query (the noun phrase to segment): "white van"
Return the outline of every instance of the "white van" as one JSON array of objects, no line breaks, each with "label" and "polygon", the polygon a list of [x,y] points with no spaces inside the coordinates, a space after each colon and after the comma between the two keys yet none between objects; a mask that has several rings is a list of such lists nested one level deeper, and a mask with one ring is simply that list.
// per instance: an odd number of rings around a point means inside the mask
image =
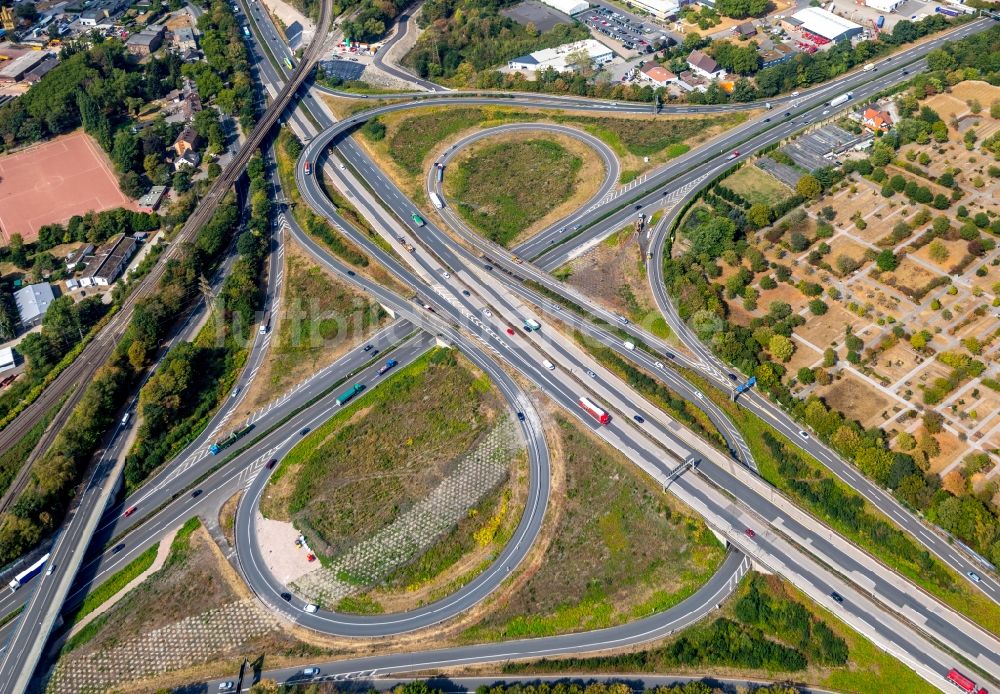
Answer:
[{"label": "white van", "polygon": [[121,426],[126,426],[130,420],[130,416],[131,416],[129,412],[126,412],[122,418],[121,421]]},{"label": "white van", "polygon": [[549,370],[555,370],[555,365],[547,359],[542,362],[545,367]]},{"label": "white van", "polygon": [[625,348],[631,351],[635,351],[635,345],[633,342],[629,341],[624,341],[623,344]]}]

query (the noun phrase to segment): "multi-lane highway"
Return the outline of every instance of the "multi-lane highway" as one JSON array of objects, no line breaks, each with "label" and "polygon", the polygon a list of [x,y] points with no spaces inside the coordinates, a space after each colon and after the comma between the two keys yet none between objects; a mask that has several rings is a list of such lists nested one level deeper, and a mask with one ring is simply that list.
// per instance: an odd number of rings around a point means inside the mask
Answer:
[{"label": "multi-lane highway", "polygon": [[[427,349],[432,335],[459,348],[497,384],[513,409],[527,414],[522,425],[531,463],[529,503],[514,538],[487,572],[453,595],[418,610],[389,616],[355,617],[324,611],[304,613],[301,599],[282,600],[282,588],[262,563],[253,520],[266,479],[264,461],[285,454],[299,439],[299,432],[322,423],[337,410],[325,378],[312,379],[274,407],[254,415],[259,434],[206,477],[204,448],[236,404],[225,406],[204,434],[152,481],[123,504],[140,510],[125,522],[114,509],[103,519],[102,537],[120,536],[126,549],[106,551],[88,562],[84,575],[96,583],[192,513],[219,504],[242,486],[247,489],[237,511],[236,536],[239,568],[262,602],[297,623],[332,634],[368,637],[390,635],[430,626],[470,608],[498,587],[525,556],[540,526],[548,497],[548,459],[539,416],[508,371],[516,371],[706,518],[709,525],[735,548],[711,582],[675,609],[617,629],[546,639],[345,661],[323,668],[325,674],[384,674],[625,646],[660,637],[703,616],[730,592],[749,565],[740,550],[768,569],[781,573],[812,598],[825,604],[834,590],[846,601],[829,605],[849,624],[939,687],[957,652],[984,672],[1000,677],[1000,641],[926,595],[784,500],[755,477],[749,450],[725,416],[668,366],[673,359],[699,369],[727,388],[726,368],[694,339],[692,360],[670,353],[666,345],[562,286],[546,273],[578,250],[632,221],[638,204],[649,214],[672,191],[677,203],[737,160],[814,122],[829,98],[851,88],[857,100],[904,78],[903,69],[921,69],[920,57],[945,39],[938,38],[894,56],[889,71],[881,63],[879,75],[857,73],[811,91],[746,123],[648,175],[625,196],[613,196],[618,162],[600,141],[572,128],[539,123],[515,128],[558,130],[590,145],[605,162],[605,180],[588,204],[515,252],[538,261],[534,266],[478,238],[447,207],[440,212],[449,230],[505,272],[488,272],[479,258],[433,222],[414,230],[407,220],[418,210],[346,135],[370,116],[434,103],[496,104],[498,96],[450,94],[378,107],[336,125],[308,94],[302,103],[309,117],[289,114],[296,128],[313,135],[312,122],[324,128],[307,146],[301,160],[314,162],[316,175],[295,174],[304,200],[419,295],[416,301],[401,298],[337,261],[290,220],[289,231],[317,260],[404,318],[377,336],[384,353],[417,326],[423,333],[406,341],[393,355],[405,364]],[[33,668],[31,632],[47,633],[67,595],[71,601],[82,591],[70,592],[75,567],[100,516],[99,511],[70,522],[55,544],[54,574],[37,581],[0,666],[0,691],[19,691]],[[555,330],[556,322],[570,326],[660,376],[675,391],[698,401],[724,434],[740,466],[678,425]],[[316,180],[323,169],[389,243],[404,234],[419,247],[401,262],[340,217]],[[520,106],[612,112],[649,111],[649,106],[537,95],[502,94]],[[279,66],[258,61],[260,76],[284,110],[314,53],[286,80]],[[105,506],[118,465],[109,455],[81,498],[81,509]],[[380,377],[354,352],[330,367],[328,377],[346,373],[356,381],[377,385]],[[573,302],[620,332],[573,314],[521,283],[529,279]],[[599,426],[583,416],[576,401],[582,393],[595,398],[613,414],[609,426]],[[551,310],[545,331],[507,335],[504,328],[542,310]],[[287,53],[258,11],[254,27],[275,57]],[[784,423],[793,436],[799,431],[793,420],[755,395],[759,414]],[[917,519],[889,512],[893,520],[918,524],[910,531],[926,545]],[[659,283],[658,301],[671,323],[677,320]],[[634,335],[648,351],[625,348],[619,334]],[[952,33],[954,39],[985,27],[982,19]],[[487,133],[456,142],[447,159]],[[666,223],[651,238],[655,251],[662,249]],[[265,336],[250,355],[256,365],[267,347]],[[674,112],[709,112],[721,107],[677,107]],[[26,676],[15,672],[18,661],[32,662]],[[680,325],[674,329],[687,342],[694,337]],[[17,603],[10,598],[0,601],[1,612]],[[278,249],[274,250],[270,272],[276,274]],[[196,482],[204,494],[185,494]],[[428,191],[441,192],[429,175]],[[851,486],[873,487],[862,478]]]}]

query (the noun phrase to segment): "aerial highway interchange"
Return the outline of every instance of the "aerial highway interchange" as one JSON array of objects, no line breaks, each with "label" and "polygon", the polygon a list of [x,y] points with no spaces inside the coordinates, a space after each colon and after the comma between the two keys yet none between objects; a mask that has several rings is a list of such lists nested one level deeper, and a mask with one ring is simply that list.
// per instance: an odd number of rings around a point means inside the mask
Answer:
[{"label": "aerial highway interchange", "polygon": [[[328,89],[302,84],[323,46],[330,20],[325,2],[316,39],[293,72],[268,58],[288,55],[287,46],[262,25],[272,20],[248,2],[241,8],[252,20],[257,76],[272,97],[264,118],[184,229],[201,225],[282,116],[307,144],[296,166],[296,182],[304,201],[417,296],[401,296],[352,271],[288,217],[272,241],[265,312],[276,312],[282,238],[294,238],[315,261],[389,309],[396,320],[368,341],[381,351],[377,361],[356,350],[307,380],[268,410],[253,414],[254,433],[221,460],[208,458],[207,449],[241,399],[227,397],[200,437],[130,497],[112,502],[125,441],[125,422],[51,550],[53,571],[0,600],[0,616],[23,609],[3,630],[6,644],[0,662],[0,692],[26,691],[60,611],[193,514],[210,512],[240,489],[245,489],[236,513],[234,564],[260,602],[289,621],[329,635],[373,638],[429,628],[464,612],[490,595],[524,560],[538,535],[549,498],[549,454],[538,413],[520,383],[527,382],[629,458],[639,468],[696,511],[729,546],[727,558],[711,580],[672,609],[619,627],[563,636],[344,660],[320,665],[323,678],[362,679],[516,659],[593,652],[653,641],[697,621],[721,604],[752,565],[777,573],[935,686],[948,691],[947,672],[973,663],[982,683],[1000,684],[1000,639],[898,575],[781,496],[758,477],[749,447],[721,409],[699,395],[677,366],[697,371],[726,393],[732,388],[731,370],[706,348],[677,314],[665,292],[659,260],[675,217],[700,186],[745,157],[808,126],[833,96],[850,88],[859,100],[923,68],[922,56],[938,44],[984,29],[993,22],[983,18],[881,61],[877,77],[858,71],[794,97],[774,99],[774,107],[652,172],[625,194],[611,195],[619,174],[615,156],[600,140],[573,127],[525,123],[514,128],[573,136],[600,154],[607,177],[587,205],[511,251],[494,245],[468,227],[445,200],[438,223],[382,173],[350,134],[367,120],[380,114],[441,104],[496,104],[500,100],[528,108],[643,113],[651,106],[532,94],[448,93],[423,80],[406,77],[425,91],[397,95],[338,122],[316,96]],[[307,609],[307,600],[281,597],[285,590],[262,561],[254,519],[272,459],[282,458],[302,436],[334,414],[338,385],[352,381],[377,388],[381,361],[390,356],[405,366],[436,343],[454,346],[491,378],[513,412],[525,415],[519,422],[530,460],[528,501],[515,534],[487,570],[450,595],[408,612],[370,617]],[[666,214],[645,236],[649,280],[658,308],[692,355],[676,354],[665,342],[597,305],[548,274],[579,252],[632,221],[640,209],[647,217],[666,204]],[[921,545],[963,575],[980,567],[859,473],[765,397],[752,391],[741,396],[741,404],[790,438],[869,499]],[[563,334],[574,329],[656,376],[704,411],[726,439],[731,454],[726,456],[671,419]],[[320,171],[390,244],[403,235],[417,246],[414,253],[390,254],[340,215],[320,184]],[[256,335],[238,384],[245,390],[269,348],[270,335]],[[602,427],[579,409],[584,395],[611,411],[610,423]],[[989,573],[974,587],[1000,603],[1000,584]],[[443,165],[489,131],[456,141],[440,161]],[[728,107],[663,106],[663,112],[703,113]],[[445,196],[433,169],[425,176],[426,193]],[[542,330],[506,332],[529,318],[539,320]],[[265,673],[278,680],[297,681],[298,668]],[[94,343],[110,350],[116,332]],[[425,222],[414,229],[413,214]]]}]

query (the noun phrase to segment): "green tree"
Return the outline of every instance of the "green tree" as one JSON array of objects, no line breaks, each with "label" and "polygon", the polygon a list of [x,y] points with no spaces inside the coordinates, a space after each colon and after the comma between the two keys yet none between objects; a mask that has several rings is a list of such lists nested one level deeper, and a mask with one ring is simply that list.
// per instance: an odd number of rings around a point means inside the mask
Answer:
[{"label": "green tree", "polygon": [[808,305],[810,311],[813,315],[820,316],[826,314],[828,310],[827,304],[820,299],[817,298],[810,301]]},{"label": "green tree", "polygon": [[876,264],[880,270],[887,272],[895,270],[898,266],[898,260],[893,252],[889,249],[885,249],[876,256]]},{"label": "green tree", "polygon": [[746,218],[749,223],[756,228],[761,228],[767,225],[771,222],[773,215],[771,208],[765,203],[759,202],[754,204],[746,211]]},{"label": "green tree", "polygon": [[818,180],[810,174],[806,174],[800,178],[796,185],[796,192],[800,195],[809,199],[815,199],[819,198],[822,192],[822,187]]},{"label": "green tree", "polygon": [[794,344],[789,338],[779,334],[772,336],[769,342],[768,349],[772,356],[782,362],[787,362],[791,357],[795,350]]}]

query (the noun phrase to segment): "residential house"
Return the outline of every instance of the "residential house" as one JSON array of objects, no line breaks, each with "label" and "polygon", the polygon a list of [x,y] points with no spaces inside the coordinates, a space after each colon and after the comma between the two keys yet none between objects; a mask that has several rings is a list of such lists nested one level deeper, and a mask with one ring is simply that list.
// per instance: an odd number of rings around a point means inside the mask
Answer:
[{"label": "residential house", "polygon": [[756,28],[752,22],[747,21],[740,24],[733,28],[732,33],[739,38],[746,39],[756,35],[758,33]]},{"label": "residential house", "polygon": [[174,167],[177,172],[185,168],[189,168],[193,169],[198,167],[200,163],[200,155],[194,150],[187,150],[181,155],[175,158],[174,163]]},{"label": "residential house", "polygon": [[178,156],[182,156],[187,152],[195,150],[200,141],[200,137],[195,129],[189,125],[182,130],[173,144],[173,148]]},{"label": "residential house", "polygon": [[676,83],[678,78],[674,73],[668,70],[654,61],[649,61],[640,68],[640,78],[661,87],[665,86],[671,83]]},{"label": "residential house", "polygon": [[721,68],[715,60],[700,50],[694,50],[688,57],[687,62],[692,72],[708,80],[718,79],[722,79],[726,73],[725,69]]},{"label": "residential house", "polygon": [[889,131],[893,124],[891,115],[886,111],[869,107],[863,112],[862,119],[862,125],[868,130],[874,133],[884,133]]}]

